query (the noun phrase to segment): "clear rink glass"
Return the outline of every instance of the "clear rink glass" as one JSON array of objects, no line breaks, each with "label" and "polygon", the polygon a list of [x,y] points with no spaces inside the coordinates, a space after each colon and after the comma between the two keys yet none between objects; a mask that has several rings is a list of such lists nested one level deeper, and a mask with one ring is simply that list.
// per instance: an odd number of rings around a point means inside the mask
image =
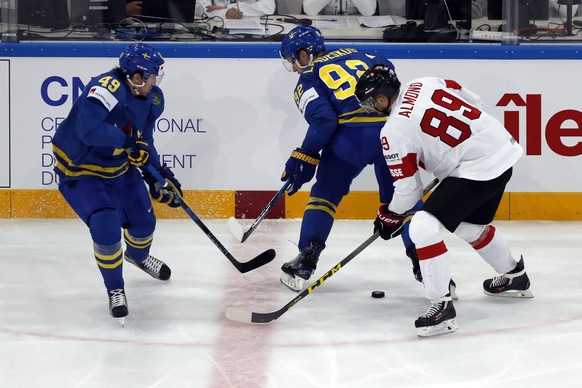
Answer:
[{"label": "clear rink glass", "polygon": [[18,29],[18,20],[17,3],[13,1],[2,1],[1,8],[2,6],[2,11],[0,14],[0,35],[1,37],[0,41],[3,43],[18,43],[19,40],[17,31]]},{"label": "clear rink glass", "polygon": [[503,5],[502,3],[504,19],[502,26],[502,31],[505,33],[501,41],[502,45],[519,45],[519,2],[514,0],[503,0]]},{"label": "clear rink glass", "polygon": [[514,31],[510,31],[505,34],[504,35],[501,40],[501,44],[504,45],[519,45],[519,38],[518,33]]}]

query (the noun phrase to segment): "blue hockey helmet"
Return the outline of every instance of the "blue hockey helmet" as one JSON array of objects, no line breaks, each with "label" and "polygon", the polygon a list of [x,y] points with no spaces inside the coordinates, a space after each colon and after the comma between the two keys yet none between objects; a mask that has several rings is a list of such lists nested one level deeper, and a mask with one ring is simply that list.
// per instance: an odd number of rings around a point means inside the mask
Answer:
[{"label": "blue hockey helmet", "polygon": [[296,59],[295,54],[301,49],[305,50],[308,54],[314,55],[319,52],[325,50],[325,39],[319,29],[309,26],[300,25],[292,29],[287,35],[281,43],[280,56],[284,59],[291,57]]},{"label": "blue hockey helmet", "polygon": [[119,60],[119,65],[127,77],[131,77],[135,72],[140,72],[146,81],[150,75],[160,76],[164,74],[162,68],[165,62],[160,53],[148,45],[141,43],[134,43],[125,48],[121,54]]}]

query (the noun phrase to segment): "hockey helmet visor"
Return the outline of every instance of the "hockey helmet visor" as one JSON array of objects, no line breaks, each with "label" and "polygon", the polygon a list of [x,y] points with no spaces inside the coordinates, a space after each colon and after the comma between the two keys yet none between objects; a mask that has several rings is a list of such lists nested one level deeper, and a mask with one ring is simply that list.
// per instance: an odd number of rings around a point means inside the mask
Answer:
[{"label": "hockey helmet visor", "polygon": [[305,50],[308,54],[313,55],[325,50],[325,40],[320,30],[314,27],[300,25],[290,31],[281,43],[280,55],[287,70],[292,71],[293,64],[297,59],[297,53],[301,50]]},{"label": "hockey helmet visor", "polygon": [[371,67],[363,74],[357,83],[355,93],[361,108],[366,112],[377,112],[377,103],[376,99],[379,95],[383,95],[390,99],[399,93],[401,84],[394,70],[388,66],[379,64]]}]

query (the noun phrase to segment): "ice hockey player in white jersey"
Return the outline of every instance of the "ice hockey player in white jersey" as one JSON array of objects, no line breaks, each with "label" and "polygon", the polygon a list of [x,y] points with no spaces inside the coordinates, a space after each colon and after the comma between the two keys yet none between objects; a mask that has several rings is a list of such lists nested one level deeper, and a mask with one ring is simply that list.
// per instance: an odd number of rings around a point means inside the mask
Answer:
[{"label": "ice hockey player in white jersey", "polygon": [[514,258],[501,234],[491,223],[512,173],[513,166],[523,154],[522,149],[498,120],[483,111],[481,98],[454,81],[431,77],[414,79],[402,87],[393,69],[383,65],[376,65],[367,70],[356,84],[356,95],[364,111],[375,111],[388,117],[380,138],[386,162],[394,179],[395,192],[391,202],[379,208],[374,225],[384,239],[389,239],[399,234],[411,208],[421,199],[423,189],[419,169],[423,169],[439,178],[440,183],[419,211],[412,216],[408,231],[418,253],[426,296],[432,303],[427,312],[415,321],[418,336],[432,336],[456,331],[458,327],[455,321],[456,314],[449,291],[450,267],[449,253],[440,233],[443,227],[469,243],[481,257],[500,275],[483,282],[484,293],[491,296],[532,298],[530,283],[524,267],[523,256],[519,261]]}]

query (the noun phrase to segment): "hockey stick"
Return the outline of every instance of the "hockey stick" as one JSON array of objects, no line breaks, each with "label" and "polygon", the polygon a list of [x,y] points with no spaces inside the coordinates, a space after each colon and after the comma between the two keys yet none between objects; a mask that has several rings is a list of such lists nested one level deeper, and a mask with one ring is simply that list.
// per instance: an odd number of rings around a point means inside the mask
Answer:
[{"label": "hockey stick", "polygon": [[335,266],[328,271],[279,310],[267,313],[259,313],[233,307],[228,308],[225,313],[226,317],[231,320],[248,323],[261,323],[265,324],[270,323],[278,318],[293,307],[300,301],[311,293],[325,281],[338,271],[362,251],[379,237],[379,233],[376,232],[346,257]]},{"label": "hockey stick", "polygon": [[202,230],[206,235],[218,248],[237,269],[239,272],[244,273],[251,271],[272,261],[275,257],[276,253],[273,249],[269,249],[247,262],[240,262],[234,258],[200,219],[190,208],[176,189],[165,180],[153,166],[148,164],[143,167],[165,188],[171,189],[180,201],[180,205],[182,208]]},{"label": "hockey stick", "polygon": [[292,183],[291,177],[289,178],[262,211],[258,217],[246,232],[243,232],[242,227],[234,217],[230,217],[228,221],[228,227],[231,232],[237,239],[240,243],[244,243],[248,237],[249,237],[262,221],[266,215],[274,206],[287,189],[289,188]]},{"label": "hockey stick", "polygon": [[[258,323],[267,324],[277,319],[311,293],[348,263],[362,251],[379,237],[379,232],[376,232],[342,260],[284,306],[278,310],[267,313],[259,313],[232,307],[227,309],[225,313],[226,318],[235,321],[247,323]],[[434,179],[423,189],[423,196],[438,184],[438,180]],[[408,217],[405,223],[411,219]]]}]

